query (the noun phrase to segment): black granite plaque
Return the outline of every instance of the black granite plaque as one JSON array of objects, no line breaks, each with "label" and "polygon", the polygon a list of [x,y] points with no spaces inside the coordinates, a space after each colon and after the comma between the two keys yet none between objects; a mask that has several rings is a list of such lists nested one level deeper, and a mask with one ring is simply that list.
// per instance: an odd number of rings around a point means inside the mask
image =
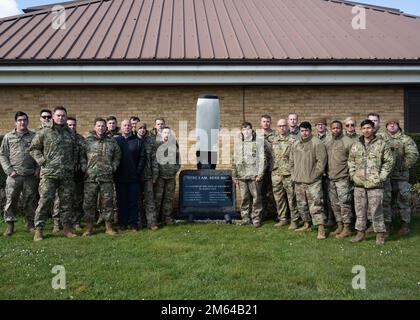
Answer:
[{"label": "black granite plaque", "polygon": [[180,173],[180,208],[179,217],[191,219],[224,219],[228,220],[236,216],[235,209],[235,186],[232,180],[232,174],[230,170],[211,170],[203,169],[201,170],[185,170]]}]

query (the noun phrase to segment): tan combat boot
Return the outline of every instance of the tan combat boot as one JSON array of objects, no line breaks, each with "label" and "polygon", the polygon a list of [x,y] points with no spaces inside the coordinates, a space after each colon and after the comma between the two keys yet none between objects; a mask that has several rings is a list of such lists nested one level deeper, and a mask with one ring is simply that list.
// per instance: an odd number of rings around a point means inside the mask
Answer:
[{"label": "tan combat boot", "polygon": [[150,230],[155,231],[159,229],[158,225],[157,224],[153,224],[150,226]]},{"label": "tan combat boot", "polygon": [[351,240],[352,243],[357,243],[361,242],[365,240],[365,232],[358,231],[356,237]]},{"label": "tan combat boot", "polygon": [[326,239],[325,228],[323,224],[322,224],[318,226],[318,233],[317,238],[318,240],[322,240]]},{"label": "tan combat boot", "polygon": [[332,234],[332,236],[340,234],[343,230],[343,224],[342,222],[338,222],[337,225],[337,229],[330,233],[331,236]]},{"label": "tan combat boot", "polygon": [[112,223],[110,222],[105,222],[106,229],[105,234],[113,236],[117,234],[116,231],[113,230]]},{"label": "tan combat boot", "polygon": [[84,233],[83,232],[83,236],[89,236],[93,235],[93,223],[91,220],[90,222],[86,222],[86,229]]},{"label": "tan combat boot", "polygon": [[344,224],[344,227],[341,233],[336,235],[336,238],[339,239],[340,239],[351,236],[352,234],[351,228],[350,224]]},{"label": "tan combat boot", "polygon": [[382,247],[385,243],[385,233],[377,233],[376,236],[376,245],[381,245]]},{"label": "tan combat boot", "polygon": [[56,234],[60,232],[60,225],[56,223],[55,222],[53,228],[52,233],[55,234]]},{"label": "tan combat boot", "polygon": [[35,242],[43,240],[43,231],[41,227],[37,227],[35,228],[34,239],[33,239]]},{"label": "tan combat boot", "polygon": [[64,236],[68,238],[72,238],[77,237],[77,235],[71,232],[70,224],[66,223],[67,224],[63,224],[63,232]]},{"label": "tan combat boot", "polygon": [[373,223],[371,223],[371,224],[367,230],[366,229],[366,234],[371,234],[375,233],[373,227]]},{"label": "tan combat boot", "polygon": [[282,227],[287,225],[290,223],[286,220],[279,220],[281,221],[277,223],[273,226],[276,227]]},{"label": "tan combat boot", "polygon": [[400,231],[399,229],[398,233],[400,236],[405,236],[409,234],[410,233],[409,224],[403,221],[401,222]]},{"label": "tan combat boot", "polygon": [[298,224],[297,221],[292,221],[289,227],[288,226],[288,230],[292,230],[292,231],[297,229],[298,228]]},{"label": "tan combat boot", "polygon": [[11,236],[13,234],[14,230],[14,222],[10,221],[11,222],[7,222],[7,228],[3,234],[3,236]]},{"label": "tan combat boot", "polygon": [[295,232],[310,232],[311,230],[311,224],[309,222],[305,222],[303,226],[302,227],[295,230]]}]

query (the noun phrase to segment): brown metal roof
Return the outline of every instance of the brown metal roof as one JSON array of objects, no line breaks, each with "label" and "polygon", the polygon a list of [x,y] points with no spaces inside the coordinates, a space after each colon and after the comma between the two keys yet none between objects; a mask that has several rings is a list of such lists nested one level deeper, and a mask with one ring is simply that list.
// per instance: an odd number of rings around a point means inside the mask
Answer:
[{"label": "brown metal roof", "polygon": [[26,13],[18,16],[0,19],[0,62],[41,62],[52,61],[75,62],[114,61],[118,62],[225,61],[260,61],[331,60],[335,61],[414,60],[420,59],[420,17],[403,14],[397,10],[367,5],[367,30],[352,30],[352,4],[346,1],[330,0],[93,0],[62,3],[66,10],[66,29],[52,29],[51,24],[55,15],[49,6],[28,9]]}]

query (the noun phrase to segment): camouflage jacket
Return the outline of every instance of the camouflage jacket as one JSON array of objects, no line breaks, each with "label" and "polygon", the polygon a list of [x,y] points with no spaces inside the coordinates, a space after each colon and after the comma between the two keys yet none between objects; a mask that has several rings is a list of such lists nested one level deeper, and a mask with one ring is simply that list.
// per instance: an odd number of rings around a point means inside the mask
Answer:
[{"label": "camouflage jacket", "polygon": [[336,180],[348,177],[348,159],[349,153],[353,144],[353,140],[345,135],[342,135],[336,138],[331,137],[331,139],[325,143],[326,147],[328,156],[328,164],[327,171],[329,179]]},{"label": "camouflage jacket", "polygon": [[242,133],[239,138],[237,143],[235,144],[234,153],[232,164],[233,173],[232,175],[233,179],[254,180],[258,177],[259,179],[263,179],[264,172],[268,165],[266,158],[266,154],[267,154],[264,150],[266,147],[267,142],[261,137],[257,137],[254,132],[253,140],[244,140]]},{"label": "camouflage jacket", "polygon": [[146,131],[144,138],[143,138],[139,135],[138,134],[139,139],[144,139],[144,144],[146,151],[147,157],[142,179],[147,180],[153,179],[157,178],[157,177],[159,173],[159,168],[156,157],[156,137],[153,135],[148,131]]},{"label": "camouflage jacket", "polygon": [[110,137],[116,138],[117,137],[121,136],[122,135],[120,131],[120,129],[118,126],[117,129],[113,131],[107,131],[107,135]]},{"label": "camouflage jacket", "polygon": [[274,138],[271,144],[271,154],[270,169],[273,175],[287,176],[291,175],[290,164],[290,154],[292,146],[297,139],[293,136],[289,134],[285,136],[278,135]]},{"label": "camouflage jacket", "polygon": [[41,177],[56,179],[74,178],[74,172],[78,157],[78,149],[76,139],[74,133],[65,125],[61,127],[53,123],[38,131],[31,143],[30,150],[30,154],[35,160],[41,168]]},{"label": "camouflage jacket", "polygon": [[298,183],[312,184],[318,180],[323,176],[327,162],[327,153],[324,144],[316,137],[312,135],[306,139],[298,138],[292,146],[290,161],[290,165],[292,180]]},{"label": "camouflage jacket", "polygon": [[103,137],[98,137],[93,131],[85,141],[85,142],[82,154],[82,167],[86,173],[85,176],[85,181],[92,182],[112,182],[116,171],[119,165],[121,157],[121,151],[115,139],[114,139],[108,135],[104,135]]},{"label": "camouflage jacket", "polygon": [[35,135],[34,131],[28,131],[25,133],[17,133],[15,129],[5,135],[1,144],[0,151],[0,162],[5,174],[10,175],[14,170],[18,175],[23,176],[34,175],[38,167],[38,166],[34,159],[29,155],[29,148]]},{"label": "camouflage jacket", "polygon": [[299,137],[300,133],[300,130],[298,125],[293,131],[292,129],[291,131],[290,126],[288,130],[289,135],[290,135],[297,139]]},{"label": "camouflage jacket", "polygon": [[383,184],[387,179],[391,173],[394,163],[394,158],[391,150],[385,141],[375,136],[366,146],[364,137],[362,136],[353,145],[350,152],[348,162],[350,179],[354,182],[355,186],[362,187],[369,189],[376,188],[383,188]]},{"label": "camouflage jacket", "polygon": [[159,141],[156,145],[156,155],[157,165],[158,169],[156,173],[158,178],[168,179],[176,178],[175,177],[180,168],[180,164],[181,162],[179,152],[179,146],[175,138],[171,138],[168,142]]},{"label": "camouflage jacket", "polygon": [[419,152],[416,144],[412,138],[402,133],[401,129],[400,131],[393,135],[387,132],[383,135],[385,140],[389,145],[394,156],[395,162],[393,170],[391,174],[391,179],[409,181],[409,170],[417,161],[419,157]]},{"label": "camouflage jacket", "polygon": [[76,148],[76,152],[77,156],[75,163],[75,177],[74,177],[76,181],[83,181],[84,179],[84,173],[85,171],[83,167],[82,169],[82,154],[85,142],[85,138],[81,135],[79,133],[75,133]]}]

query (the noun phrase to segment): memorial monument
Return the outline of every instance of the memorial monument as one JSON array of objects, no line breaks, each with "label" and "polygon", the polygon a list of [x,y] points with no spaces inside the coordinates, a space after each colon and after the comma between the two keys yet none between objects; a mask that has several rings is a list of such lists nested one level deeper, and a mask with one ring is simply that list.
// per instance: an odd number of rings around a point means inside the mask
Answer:
[{"label": "memorial monument", "polygon": [[232,174],[231,170],[216,170],[218,155],[220,123],[220,107],[218,97],[213,95],[202,95],[198,97],[196,113],[196,148],[197,170],[185,170],[181,171],[179,180],[180,192],[180,199],[179,218],[187,218],[191,221],[195,220],[212,219],[224,219],[228,222],[231,222],[232,218],[236,218],[235,205],[235,186],[232,179]]}]

